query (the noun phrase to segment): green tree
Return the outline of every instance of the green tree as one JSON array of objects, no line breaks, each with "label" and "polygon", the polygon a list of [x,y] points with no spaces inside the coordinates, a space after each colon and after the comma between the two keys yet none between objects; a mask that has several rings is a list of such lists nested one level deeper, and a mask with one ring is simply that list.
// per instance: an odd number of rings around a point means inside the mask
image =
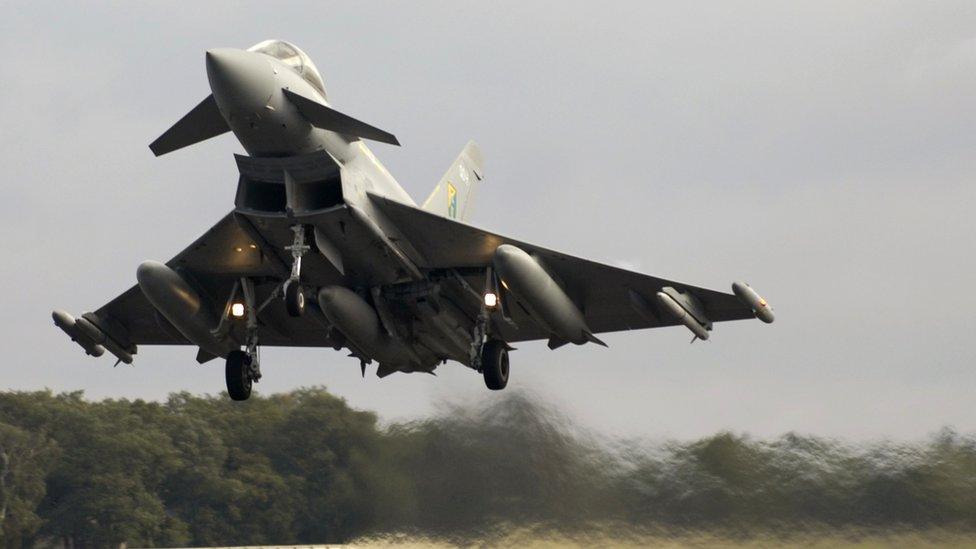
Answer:
[{"label": "green tree", "polygon": [[40,527],[43,520],[36,514],[36,508],[46,492],[45,479],[58,453],[57,444],[38,433],[31,433],[6,423],[0,423],[0,521],[3,544],[8,547],[18,547],[26,544]]}]

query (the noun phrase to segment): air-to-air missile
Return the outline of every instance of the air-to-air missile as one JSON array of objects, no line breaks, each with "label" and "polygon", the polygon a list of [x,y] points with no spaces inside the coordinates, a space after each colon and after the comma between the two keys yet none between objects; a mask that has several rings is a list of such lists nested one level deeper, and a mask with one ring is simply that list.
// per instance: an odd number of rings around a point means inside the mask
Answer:
[{"label": "air-to-air missile", "polygon": [[656,299],[659,305],[670,314],[679,322],[684,325],[698,338],[704,340],[708,339],[712,324],[704,313],[704,309],[699,301],[689,293],[682,293],[671,287],[666,287],[656,293]]}]

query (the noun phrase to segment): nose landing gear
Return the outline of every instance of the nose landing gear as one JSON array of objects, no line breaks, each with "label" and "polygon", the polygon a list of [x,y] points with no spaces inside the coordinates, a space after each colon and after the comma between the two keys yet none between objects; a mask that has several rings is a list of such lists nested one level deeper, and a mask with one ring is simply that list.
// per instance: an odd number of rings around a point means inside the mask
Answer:
[{"label": "nose landing gear", "polygon": [[291,251],[293,260],[290,278],[284,284],[284,296],[286,308],[290,316],[299,317],[303,315],[305,310],[305,300],[304,289],[300,282],[302,256],[310,250],[310,246],[305,243],[305,225],[297,224],[290,227],[295,234],[293,244],[284,248]]}]

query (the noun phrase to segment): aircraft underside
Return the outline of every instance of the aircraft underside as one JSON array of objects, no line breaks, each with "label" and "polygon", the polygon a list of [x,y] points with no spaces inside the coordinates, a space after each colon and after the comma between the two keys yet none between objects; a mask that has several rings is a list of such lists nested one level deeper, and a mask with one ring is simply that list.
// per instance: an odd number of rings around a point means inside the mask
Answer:
[{"label": "aircraft underside", "polygon": [[482,373],[488,389],[499,390],[508,384],[510,343],[546,339],[550,348],[591,343],[603,345],[597,333],[679,325],[687,327],[697,339],[708,339],[714,322],[753,318],[772,323],[773,311],[747,284],[733,283],[733,295],[638,273],[564,254],[489,232],[464,222],[475,190],[483,179],[483,159],[476,143],[468,143],[421,207],[417,207],[361,140],[368,139],[399,145],[394,135],[330,108],[322,79],[305,53],[287,42],[265,41],[247,50],[210,50],[205,57],[212,93],[149,146],[158,156],[232,130],[250,155],[235,156],[240,175],[232,211],[170,262],[142,262],[137,271],[138,284],[100,308],[77,319],[62,311],[53,312],[54,322],[90,355],[112,354],[121,362],[131,363],[139,345],[194,345],[200,363],[223,357],[228,391],[232,399],[245,400],[261,376],[259,346],[315,346],[349,350],[364,371],[373,362],[380,378],[396,372],[428,372],[452,360]]}]

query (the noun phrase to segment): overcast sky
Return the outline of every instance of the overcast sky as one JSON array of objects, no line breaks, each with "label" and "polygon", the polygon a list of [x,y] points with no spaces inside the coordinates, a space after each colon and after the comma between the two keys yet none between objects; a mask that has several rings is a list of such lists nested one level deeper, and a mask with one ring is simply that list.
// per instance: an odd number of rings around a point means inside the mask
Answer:
[{"label": "overcast sky", "polygon": [[[196,365],[194,348],[140,347],[134,368],[86,356],[51,323],[50,310],[92,311],[133,284],[140,261],[171,258],[233,207],[237,176],[232,154],[242,150],[231,134],[155,159],[146,145],[209,93],[202,54],[210,47],[246,47],[266,38],[288,39],[307,51],[320,69],[335,107],[396,133],[404,147],[371,146],[416,200],[423,199],[468,139],[476,139],[485,153],[487,175],[472,222],[550,248],[726,291],[733,279],[747,280],[770,300],[779,315],[771,327],[757,321],[717,324],[709,342],[692,344],[683,327],[606,335],[609,350],[591,345],[549,351],[543,342],[518,345],[509,388],[531,390],[570,411],[581,426],[611,435],[688,438],[727,428],[769,437],[791,431],[855,438],[919,438],[946,425],[976,431],[976,353],[974,349],[976,190],[976,6],[973,2],[652,3],[454,2],[160,4],[6,3],[0,10],[0,136],[3,305],[0,310],[2,388],[84,390],[88,396],[163,399],[170,391],[223,391],[223,364]],[[319,384],[390,421],[427,415],[444,402],[491,396],[479,375],[455,363],[439,368],[437,377],[418,374],[360,379],[357,361],[330,349],[264,350],[261,393]]]}]

